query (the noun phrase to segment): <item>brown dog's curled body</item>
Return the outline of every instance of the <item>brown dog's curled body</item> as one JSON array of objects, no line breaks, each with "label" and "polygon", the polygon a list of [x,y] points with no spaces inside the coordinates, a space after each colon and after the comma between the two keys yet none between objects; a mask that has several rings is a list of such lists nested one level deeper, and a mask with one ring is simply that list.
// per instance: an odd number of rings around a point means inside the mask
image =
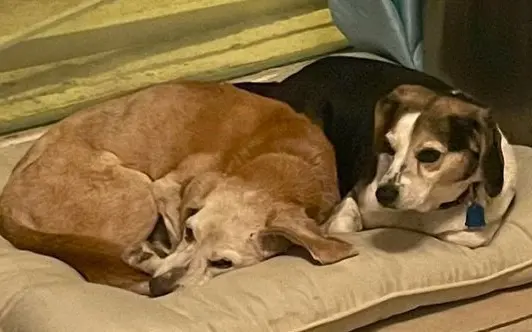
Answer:
[{"label": "brown dog's curled body", "polygon": [[[70,264],[90,281],[130,289],[140,293],[148,293],[146,280],[162,275],[151,287],[163,287],[155,293],[167,293],[180,285],[197,284],[227,270],[253,264],[285,250],[290,242],[303,246],[321,263],[331,263],[355,254],[351,244],[322,236],[318,227],[338,200],[334,155],[332,148],[318,127],[283,103],[249,93],[227,84],[207,83],[183,83],[157,86],[83,110],[53,126],[28,152],[16,166],[0,198],[0,233],[17,247],[56,257]],[[153,236],[157,225],[163,225],[166,240]]]}]

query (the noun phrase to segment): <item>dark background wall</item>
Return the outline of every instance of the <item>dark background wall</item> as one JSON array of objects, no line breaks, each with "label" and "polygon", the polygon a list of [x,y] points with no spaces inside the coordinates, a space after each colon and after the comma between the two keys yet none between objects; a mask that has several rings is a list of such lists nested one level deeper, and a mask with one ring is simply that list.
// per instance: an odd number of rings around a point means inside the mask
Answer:
[{"label": "dark background wall", "polygon": [[427,0],[424,25],[425,39],[425,65],[428,72],[441,78],[493,106],[494,115],[507,135],[513,143],[532,145],[532,1],[528,0]]}]

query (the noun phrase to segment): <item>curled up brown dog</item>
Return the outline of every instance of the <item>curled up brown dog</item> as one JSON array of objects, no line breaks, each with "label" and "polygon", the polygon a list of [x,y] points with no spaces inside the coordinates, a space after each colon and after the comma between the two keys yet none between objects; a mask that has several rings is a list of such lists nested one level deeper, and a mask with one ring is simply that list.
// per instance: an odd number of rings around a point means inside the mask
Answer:
[{"label": "curled up brown dog", "polygon": [[124,288],[146,295],[162,295],[184,286],[201,284],[216,275],[244,266],[248,266],[285,251],[289,245],[296,244],[307,249],[314,259],[323,264],[332,263],[357,254],[351,244],[322,235],[319,226],[339,199],[333,149],[321,131],[302,115],[296,114],[288,105],[238,89],[229,84],[205,83],[181,83],[155,86],[78,112],[55,125],[39,139],[16,166],[0,198],[0,233],[16,247],[55,257],[71,265],[89,281]]}]

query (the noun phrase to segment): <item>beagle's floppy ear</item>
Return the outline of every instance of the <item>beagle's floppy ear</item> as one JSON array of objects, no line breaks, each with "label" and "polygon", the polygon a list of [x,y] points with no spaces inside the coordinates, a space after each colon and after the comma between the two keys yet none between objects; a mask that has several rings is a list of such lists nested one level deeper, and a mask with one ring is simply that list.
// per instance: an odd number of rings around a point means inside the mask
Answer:
[{"label": "beagle's floppy ear", "polygon": [[486,191],[490,197],[496,197],[502,190],[504,182],[504,157],[502,151],[501,135],[494,120],[489,115],[489,119],[484,119],[485,132],[484,137],[484,151],[481,151],[481,160],[482,170],[485,181],[485,187]]},{"label": "beagle's floppy ear", "polygon": [[331,264],[353,256],[357,255],[358,253],[351,244],[338,239],[327,237],[323,234],[315,221],[307,216],[303,208],[292,207],[284,209],[272,214],[268,220],[265,229],[259,233],[259,237],[264,243],[270,237],[284,238],[291,243],[302,247],[308,251],[315,260],[321,264]]},{"label": "beagle's floppy ear", "polygon": [[473,106],[456,110],[449,117],[449,121],[451,129],[450,136],[452,140],[457,140],[461,137],[468,140],[475,140],[474,144],[478,146],[479,164],[484,180],[484,187],[487,194],[491,197],[497,196],[502,190],[504,182],[504,158],[502,153],[501,140],[501,136],[497,124],[491,116],[489,109]]}]

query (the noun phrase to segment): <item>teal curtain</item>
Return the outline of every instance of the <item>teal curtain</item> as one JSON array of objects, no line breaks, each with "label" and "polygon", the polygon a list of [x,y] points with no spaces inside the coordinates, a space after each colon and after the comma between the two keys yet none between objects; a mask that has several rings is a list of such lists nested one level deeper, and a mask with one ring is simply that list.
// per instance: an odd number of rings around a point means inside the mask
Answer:
[{"label": "teal curtain", "polygon": [[422,16],[424,0],[329,0],[329,6],[334,22],[349,41],[354,50],[374,53],[388,58],[410,68],[422,70],[423,46]]}]

